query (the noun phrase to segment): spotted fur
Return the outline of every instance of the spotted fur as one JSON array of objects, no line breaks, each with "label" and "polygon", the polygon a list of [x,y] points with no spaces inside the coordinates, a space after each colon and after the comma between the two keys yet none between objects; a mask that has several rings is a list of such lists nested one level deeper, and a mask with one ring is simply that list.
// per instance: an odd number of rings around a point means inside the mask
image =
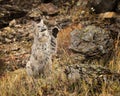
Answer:
[{"label": "spotted fur", "polygon": [[54,31],[55,30],[48,30],[47,26],[44,23],[42,19],[41,22],[37,24],[35,22],[34,27],[35,31],[34,32],[34,40],[31,51],[31,55],[29,60],[26,65],[26,70],[28,74],[28,75],[36,77],[41,76],[47,76],[50,72],[51,74],[52,64],[52,56],[56,51],[56,36],[54,36],[50,33]]}]

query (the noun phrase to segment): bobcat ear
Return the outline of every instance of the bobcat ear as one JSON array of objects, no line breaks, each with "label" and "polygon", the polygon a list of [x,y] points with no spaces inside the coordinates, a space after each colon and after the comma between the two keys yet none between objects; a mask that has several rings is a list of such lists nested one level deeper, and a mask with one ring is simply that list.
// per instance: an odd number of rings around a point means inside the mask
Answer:
[{"label": "bobcat ear", "polygon": [[59,28],[55,27],[52,29],[52,35],[56,38],[59,31]]},{"label": "bobcat ear", "polygon": [[43,19],[41,19],[40,24],[42,24],[43,26],[44,22]]},{"label": "bobcat ear", "polygon": [[37,28],[37,23],[35,21],[31,21],[33,34],[35,35],[37,31],[36,32]]}]

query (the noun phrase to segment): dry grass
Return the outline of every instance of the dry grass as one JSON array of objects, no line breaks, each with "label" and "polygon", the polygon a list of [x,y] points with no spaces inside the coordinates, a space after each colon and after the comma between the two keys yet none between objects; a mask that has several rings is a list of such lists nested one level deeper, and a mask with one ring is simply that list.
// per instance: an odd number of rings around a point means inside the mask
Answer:
[{"label": "dry grass", "polygon": [[[86,82],[82,81],[80,81],[76,83],[72,84],[67,80],[65,75],[63,73],[64,67],[63,65],[67,63],[67,64],[71,64],[73,62],[71,58],[69,58],[68,54],[64,50],[63,56],[62,54],[60,61],[59,59],[55,59],[53,63],[53,72],[50,77],[37,79],[36,80],[31,77],[27,76],[25,69],[20,69],[13,72],[7,72],[5,76],[1,78],[0,79],[0,96],[119,96],[120,87],[119,84],[113,81],[109,86],[105,84],[107,83],[103,81],[102,84],[102,88],[99,89],[99,87],[96,89],[98,89],[98,92],[95,92],[93,89],[93,87],[97,85],[94,81],[92,86],[89,86]],[[116,66],[120,71],[119,67],[118,68],[116,64]],[[99,90],[100,90],[102,91],[99,92]],[[115,94],[118,93],[117,95]]]},{"label": "dry grass", "polygon": [[[100,89],[97,85],[96,82],[92,82],[92,85],[90,86],[83,80],[84,81],[80,81],[73,84],[67,80],[65,74],[63,73],[64,67],[64,65],[72,64],[74,61],[71,57],[70,59],[69,53],[63,46],[65,45],[66,49],[68,46],[70,38],[69,35],[71,33],[67,32],[69,33],[63,35],[64,32],[65,34],[65,30],[64,29],[63,33],[58,34],[59,36],[58,40],[60,51],[62,51],[60,59],[59,58],[55,58],[53,64],[53,72],[49,77],[45,78],[34,79],[31,77],[27,76],[25,69],[20,69],[13,72],[7,72],[4,76],[0,78],[0,96],[119,96],[120,94],[120,87],[118,83],[114,82],[114,81],[109,84],[111,85],[107,85],[105,81],[102,82],[102,86]],[[117,57],[114,58],[109,64],[109,68],[114,71],[120,73],[120,50],[118,51],[117,52]],[[97,86],[97,93],[93,88]],[[117,44],[115,48],[119,49]],[[67,29],[68,31],[73,29]]]},{"label": "dry grass", "polygon": [[[67,64],[71,64],[73,59],[69,58],[69,54],[64,50],[63,52],[64,52],[60,60],[59,59],[55,59],[53,63],[53,72],[50,76],[46,78],[34,79],[32,77],[28,77],[26,73],[25,69],[20,69],[13,72],[7,72],[5,76],[1,78],[0,79],[0,96],[115,96],[116,93],[116,92],[120,91],[120,87],[119,84],[113,83],[112,82],[112,86],[107,86],[105,82],[102,83],[102,87],[101,89],[97,88],[99,89],[97,90],[102,90],[99,94],[97,93],[93,90],[91,90],[91,88],[87,83],[83,81],[79,81],[79,83],[73,84],[70,83],[72,82],[68,82],[68,81],[63,73],[64,67],[65,66],[61,67],[61,65]],[[118,73],[120,71],[119,68],[120,68],[118,62],[119,64],[120,60],[119,58],[117,62],[116,60],[116,66],[115,70],[117,69]],[[91,95],[89,95],[89,91],[91,91]],[[120,94],[116,95],[116,96],[120,96],[118,95]],[[94,84],[95,86],[95,81]]]},{"label": "dry grass", "polygon": [[[36,80],[31,77],[28,77],[26,73],[25,69],[20,69],[13,72],[7,72],[5,76],[1,78],[0,79],[0,96],[116,96],[113,94],[117,94],[115,93],[120,91],[120,89],[119,84],[112,82],[109,86],[105,84],[107,83],[105,82],[102,83],[102,88],[99,89],[99,86],[97,89],[99,90],[97,91],[102,90],[99,94],[93,90],[90,89],[92,89],[92,87],[96,86],[96,83],[94,82],[93,86],[89,86],[86,82],[82,81],[77,82],[79,83],[72,84],[69,82],[68,81],[63,73],[63,70],[61,70],[65,68],[60,66],[60,65],[67,62],[69,63],[73,62],[69,59],[71,58],[64,59],[67,58],[63,56],[64,60],[62,61],[55,59],[54,62],[53,70],[54,70],[50,77],[45,78],[41,78]],[[91,95],[88,93],[91,91]],[[117,96],[119,96],[119,95],[115,95]]]}]

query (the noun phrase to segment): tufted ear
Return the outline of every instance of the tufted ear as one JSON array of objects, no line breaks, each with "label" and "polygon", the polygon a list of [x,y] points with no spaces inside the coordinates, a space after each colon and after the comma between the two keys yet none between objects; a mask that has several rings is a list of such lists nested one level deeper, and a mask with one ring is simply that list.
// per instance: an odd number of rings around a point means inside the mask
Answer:
[{"label": "tufted ear", "polygon": [[56,38],[59,31],[60,30],[56,27],[55,26],[52,30],[52,35]]},{"label": "tufted ear", "polygon": [[40,24],[43,25],[44,25],[44,23],[43,19],[41,19]]}]

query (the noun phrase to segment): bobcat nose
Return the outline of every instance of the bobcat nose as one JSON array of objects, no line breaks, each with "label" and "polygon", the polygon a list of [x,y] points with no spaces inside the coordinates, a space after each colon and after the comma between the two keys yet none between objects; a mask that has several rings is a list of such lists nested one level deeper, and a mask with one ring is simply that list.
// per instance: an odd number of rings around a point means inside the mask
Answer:
[{"label": "bobcat nose", "polygon": [[43,27],[41,28],[41,32],[45,31],[47,29]]},{"label": "bobcat nose", "polygon": [[42,36],[45,36],[45,34],[42,34]]}]

